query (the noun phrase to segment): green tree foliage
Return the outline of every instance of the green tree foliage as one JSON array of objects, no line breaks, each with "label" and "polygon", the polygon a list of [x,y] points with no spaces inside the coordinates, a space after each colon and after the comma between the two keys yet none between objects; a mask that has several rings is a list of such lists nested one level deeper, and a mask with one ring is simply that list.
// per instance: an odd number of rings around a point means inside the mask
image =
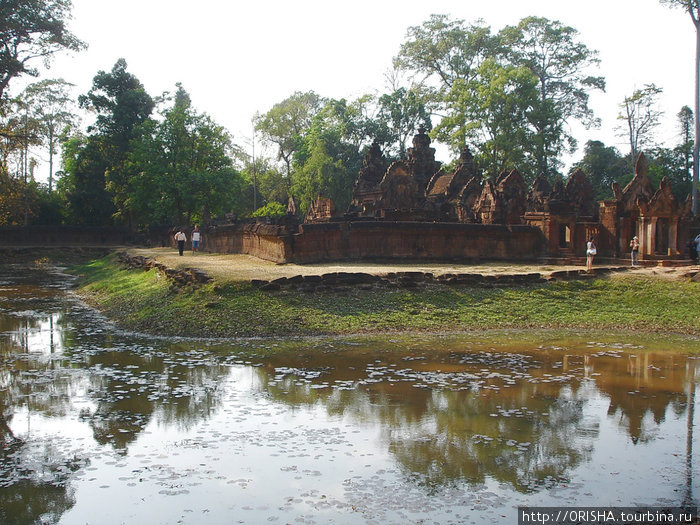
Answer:
[{"label": "green tree foliage", "polygon": [[186,91],[179,84],[172,106],[164,111],[162,121],[158,122],[149,119],[139,127],[139,136],[132,141],[127,163],[129,172],[139,174],[130,178],[127,190],[129,197],[123,204],[126,211],[138,218],[138,225],[142,227],[154,225],[208,223],[212,215],[222,215],[239,207],[244,181],[239,172],[233,167],[231,138],[228,133],[207,115],[196,112]]},{"label": "green tree foliage", "polygon": [[693,111],[687,106],[683,106],[677,115],[678,120],[679,142],[674,148],[658,147],[649,151],[649,169],[650,177],[657,182],[666,177],[671,183],[672,190],[677,198],[683,201],[692,193],[692,153],[694,145],[694,135],[693,126],[694,116]]},{"label": "green tree foliage", "polygon": [[271,201],[254,211],[251,215],[253,217],[263,217],[278,218],[286,215],[286,207],[282,204],[276,201]]},{"label": "green tree foliage", "polygon": [[[22,198],[22,224],[29,224],[35,214],[34,205],[37,196],[38,186],[34,181],[33,174],[36,161],[31,155],[31,148],[41,143],[40,134],[41,124],[31,112],[25,97],[16,97],[7,101],[0,109],[0,167],[0,172],[8,183],[0,186],[0,194],[4,194],[6,206],[8,202],[17,202],[16,197],[21,194]],[[17,224],[16,216],[14,212],[8,220],[8,213],[4,214],[8,224]]]},{"label": "green tree foliage", "polygon": [[659,182],[665,177],[671,182],[671,187],[675,196],[683,202],[690,195],[692,180],[692,175],[686,168],[683,148],[679,146],[673,148],[656,147],[648,151],[649,173],[650,179],[654,185],[658,187]]},{"label": "green tree foliage", "polygon": [[23,75],[38,76],[38,70],[32,65],[37,59],[47,64],[52,56],[62,50],[78,51],[85,48],[85,44],[68,31],[66,24],[70,17],[73,2],[69,0],[3,0],[0,4],[0,102],[9,84],[15,78]]},{"label": "green tree foliage", "polygon": [[[469,141],[478,145],[479,150],[478,161],[488,175],[494,180],[503,170],[518,168],[526,175],[532,175],[527,169],[532,133],[529,123],[536,98],[536,79],[527,68],[500,65],[494,60],[489,59],[481,65],[473,78],[468,82],[456,80],[445,99],[449,115],[444,117],[436,128],[436,136],[452,146],[454,150],[459,150]],[[465,117],[468,125],[463,124]]]},{"label": "green tree foliage", "polygon": [[451,88],[456,81],[470,82],[482,62],[492,54],[494,42],[490,29],[478,21],[472,25],[467,25],[463,19],[451,20],[448,15],[434,14],[420,26],[413,26],[408,29],[406,41],[402,45],[394,63],[400,68],[422,74],[425,79],[437,80],[439,89],[443,93]]},{"label": "green tree foliage", "polygon": [[69,222],[73,224],[103,226],[113,224],[113,215],[116,211],[111,194],[107,191],[105,175],[108,169],[105,140],[101,135],[88,136],[78,135],[67,140],[63,146],[62,153],[62,161],[66,175],[59,182],[60,191],[66,196],[67,204],[66,216]]},{"label": "green tree foliage", "polygon": [[301,213],[305,213],[313,200],[320,196],[331,198],[339,210],[345,209],[349,205],[352,195],[352,187],[362,162],[361,147],[371,142],[372,128],[358,108],[358,102],[349,104],[344,100],[329,100],[314,118],[308,131],[301,137],[299,150],[294,155],[294,169],[291,191]]},{"label": "green tree foliage", "polygon": [[[276,202],[281,204],[286,203],[290,194],[291,180],[287,177],[285,172],[271,159],[261,156],[255,159],[257,194],[257,203],[264,205],[270,203]],[[253,202],[252,186],[253,180],[251,164],[247,164],[242,173],[246,183],[244,190],[245,193],[241,209],[242,212],[247,214],[253,212],[252,206]]]},{"label": "green tree foliage", "polygon": [[687,106],[683,106],[677,115],[679,130],[680,143],[678,147],[681,151],[685,168],[688,173],[691,173],[693,162],[694,134],[694,114],[692,109]]},{"label": "green tree foliage", "polygon": [[591,140],[586,143],[582,159],[574,165],[571,172],[579,168],[589,177],[595,193],[595,200],[611,199],[613,197],[612,186],[613,182],[617,182],[624,186],[630,181],[633,174],[629,167],[628,159],[620,155],[616,148],[606,145],[600,141]]},{"label": "green tree foliage", "polygon": [[[527,108],[527,118],[516,123],[523,127],[510,134],[528,136],[529,147],[523,158],[529,165],[517,166],[523,172],[540,172],[552,178],[560,164],[558,158],[562,152],[574,150],[575,141],[565,125],[571,120],[578,120],[589,126],[597,123],[588,105],[588,92],[594,89],[605,89],[602,77],[587,75],[587,71],[598,64],[597,54],[578,41],[578,34],[575,29],[544,18],[527,17],[516,26],[506,27],[494,36],[482,22],[469,26],[461,20],[452,20],[445,15],[434,15],[421,26],[411,27],[395,61],[398,66],[421,75],[428,82],[433,82],[435,103],[445,122],[436,127],[435,136],[447,140],[455,151],[460,151],[469,140],[482,135],[493,135],[493,129],[484,128],[494,119],[476,119],[486,103],[468,93],[480,90],[479,85],[488,85],[492,82],[484,73],[492,74],[496,63],[504,71],[529,70],[537,81],[535,99],[530,89],[509,91],[506,103],[512,107]],[[484,158],[493,157],[493,148],[499,141],[494,139],[476,142]]]},{"label": "green tree foliage", "polygon": [[299,146],[299,140],[301,136],[310,126],[313,118],[320,108],[322,101],[318,95],[312,92],[296,92],[282,102],[275,104],[265,115],[258,115],[255,119],[255,129],[260,132],[266,140],[276,145],[278,152],[278,158],[286,165],[287,177],[291,176],[292,159]]},{"label": "green tree foliage", "polygon": [[552,176],[558,166],[558,156],[564,151],[572,151],[576,145],[574,138],[565,129],[565,123],[573,119],[578,120],[589,126],[598,123],[588,105],[588,92],[594,89],[605,90],[605,82],[602,77],[588,75],[588,71],[599,64],[597,53],[578,41],[578,33],[574,28],[541,17],[526,17],[518,25],[504,28],[499,34],[501,51],[511,65],[527,67],[538,79],[538,100],[533,112],[531,122],[534,128],[536,166],[539,173]]},{"label": "green tree foliage", "polygon": [[74,102],[70,95],[70,89],[74,86],[62,79],[47,79],[30,85],[25,89],[24,96],[33,116],[39,124],[38,132],[49,153],[49,169],[48,192],[51,193],[53,185],[54,159],[61,136],[66,134],[72,127],[76,126],[78,121],[74,108]]},{"label": "green tree foliage", "polygon": [[409,139],[422,124],[428,131],[432,129],[431,119],[425,95],[420,90],[418,86],[410,88],[399,87],[392,92],[379,97],[378,101],[379,109],[377,117],[380,124],[384,129],[378,132],[375,138],[379,142],[387,145],[385,153],[389,156],[401,159],[406,159],[406,145]]},{"label": "green tree foliage", "polygon": [[[88,129],[89,135],[83,149],[79,151],[76,158],[66,166],[66,173],[74,179],[70,185],[74,194],[68,197],[73,204],[72,214],[87,212],[94,205],[89,202],[78,204],[84,198],[97,198],[96,202],[102,204],[104,192],[108,192],[115,204],[101,210],[112,210],[116,222],[133,225],[134,217],[130,215],[130,179],[134,174],[126,164],[130,149],[130,143],[153,110],[154,102],[137,78],[126,70],[127,66],[125,60],[119,59],[110,72],[99,71],[93,79],[93,85],[88,94],[79,96],[80,106],[96,113],[96,123]],[[102,212],[96,216],[92,214],[81,217],[73,215],[74,219],[80,222],[90,222],[99,216],[100,224],[106,223]]]},{"label": "green tree foliage", "polygon": [[26,186],[22,180],[11,176],[5,171],[0,171],[0,226],[22,225],[24,221],[25,198]]}]

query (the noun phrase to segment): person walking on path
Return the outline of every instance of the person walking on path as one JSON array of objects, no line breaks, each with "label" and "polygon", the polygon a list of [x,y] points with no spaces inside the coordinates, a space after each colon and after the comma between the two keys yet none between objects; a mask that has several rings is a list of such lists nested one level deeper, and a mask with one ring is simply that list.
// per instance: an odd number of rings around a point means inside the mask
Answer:
[{"label": "person walking on path", "polygon": [[182,229],[179,229],[177,233],[175,234],[174,238],[177,243],[179,255],[183,256],[184,249],[187,238]]},{"label": "person walking on path", "polygon": [[195,225],[194,229],[191,236],[192,246],[192,251],[194,252],[198,252],[198,251],[201,235],[197,225]]},{"label": "person walking on path", "polygon": [[639,266],[638,260],[639,244],[638,236],[634,236],[630,242],[631,258],[631,266],[634,267]]},{"label": "person walking on path", "polygon": [[591,236],[587,244],[586,257],[587,255],[587,272],[592,274],[593,261],[594,257],[597,253],[597,249],[595,245],[593,236]]}]

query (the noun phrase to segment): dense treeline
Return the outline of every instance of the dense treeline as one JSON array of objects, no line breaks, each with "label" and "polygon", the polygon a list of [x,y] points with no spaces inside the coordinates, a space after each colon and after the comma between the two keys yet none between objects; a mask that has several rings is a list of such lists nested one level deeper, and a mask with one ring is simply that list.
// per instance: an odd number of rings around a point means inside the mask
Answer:
[{"label": "dense treeline", "polygon": [[[581,42],[575,29],[544,18],[528,17],[495,33],[481,21],[473,24],[444,15],[433,15],[421,25],[409,28],[386,79],[385,92],[364,95],[352,100],[326,98],[314,92],[296,92],[253,118],[259,154],[249,157],[211,116],[198,112],[183,85],[175,85],[174,92],[153,98],[121,59],[108,71],[98,71],[89,92],[74,98],[71,84],[61,79],[42,79],[12,98],[8,89],[13,80],[23,75],[38,76],[30,61],[67,49],[78,50],[85,46],[64,27],[71,10],[70,0],[11,0],[0,5],[0,36],[4,50],[0,53],[0,225],[40,223],[123,225],[138,229],[163,225],[207,223],[211,217],[232,213],[238,216],[283,214],[289,196],[293,196],[301,214],[319,194],[333,199],[340,210],[346,208],[366,148],[377,140],[389,160],[404,159],[416,128],[424,125],[434,139],[449,146],[454,158],[468,145],[484,177],[494,178],[504,170],[517,169],[529,180],[542,173],[552,180],[563,176],[561,158],[578,148],[569,125],[575,121],[591,127],[599,124],[588,103],[590,92],[605,89],[605,79],[594,74],[598,65],[597,53]],[[632,176],[632,160],[641,149],[648,153],[652,178],[669,177],[678,196],[684,199],[690,189],[693,141],[693,111],[684,106],[678,114],[679,139],[672,148],[656,146],[653,133],[661,118],[655,102],[662,88],[648,84],[620,102],[620,133],[631,146],[625,154],[596,140],[586,143],[578,165],[591,177],[598,198],[612,197],[610,186],[614,180],[624,185]],[[48,152],[50,176],[47,184],[35,183],[33,151]],[[83,131],[77,118],[81,108],[93,119]],[[62,170],[54,171],[60,149]]]}]

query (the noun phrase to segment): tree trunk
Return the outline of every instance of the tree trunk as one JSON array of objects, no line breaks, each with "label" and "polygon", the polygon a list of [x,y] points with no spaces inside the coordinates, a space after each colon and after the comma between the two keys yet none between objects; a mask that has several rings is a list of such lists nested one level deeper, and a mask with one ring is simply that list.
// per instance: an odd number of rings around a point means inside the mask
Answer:
[{"label": "tree trunk", "polygon": [[694,216],[698,216],[698,180],[700,171],[698,165],[700,161],[700,65],[700,21],[693,11],[693,7],[689,5],[689,11],[696,30],[696,52],[695,75],[695,113],[694,118],[695,133],[693,149],[693,173],[691,194],[692,202],[692,212]]},{"label": "tree trunk", "polygon": [[49,169],[48,190],[50,194],[52,192],[53,176],[53,168],[54,146],[54,131],[53,126],[49,126]]}]

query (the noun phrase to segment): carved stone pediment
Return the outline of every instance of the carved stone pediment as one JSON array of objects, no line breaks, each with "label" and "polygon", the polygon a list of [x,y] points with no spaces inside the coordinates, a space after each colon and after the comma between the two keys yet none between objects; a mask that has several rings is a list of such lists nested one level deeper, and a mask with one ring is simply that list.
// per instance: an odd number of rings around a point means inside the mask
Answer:
[{"label": "carved stone pediment", "polygon": [[534,212],[543,212],[547,210],[547,202],[550,198],[553,191],[552,185],[544,174],[540,174],[535,178],[527,195],[527,210]]},{"label": "carved stone pediment", "polygon": [[441,168],[430,180],[426,189],[426,197],[434,197],[441,196],[446,197],[448,193],[448,189],[454,177],[454,173],[445,173]]},{"label": "carved stone pediment", "polygon": [[635,174],[633,178],[622,191],[619,199],[615,198],[620,201],[622,206],[621,208],[623,212],[630,212],[635,210],[641,202],[648,202],[654,194],[655,191],[648,177],[648,164],[646,158],[643,153],[640,153],[635,166]]},{"label": "carved stone pediment", "polygon": [[516,170],[512,170],[498,182],[496,189],[502,194],[504,198],[513,199],[517,198],[524,200],[527,191],[527,187],[520,173]]},{"label": "carved stone pediment", "polygon": [[359,172],[359,175],[355,183],[354,193],[361,192],[369,192],[374,191],[384,176],[386,171],[386,160],[376,140],[368,150],[363,160],[363,165]]},{"label": "carved stone pediment", "polygon": [[593,189],[589,179],[582,170],[576,169],[568,178],[564,188],[565,201],[570,203],[578,215],[587,216],[593,216],[596,212],[596,205],[594,199]]},{"label": "carved stone pediment", "polygon": [[455,205],[457,209],[457,214],[460,222],[477,222],[476,215],[476,203],[481,195],[483,189],[481,180],[476,177],[472,177],[464,186],[455,200]]},{"label": "carved stone pediment", "polygon": [[660,188],[654,194],[648,202],[640,201],[639,207],[643,216],[651,216],[663,218],[678,217],[682,215],[683,211],[683,207],[674,196],[671,190],[670,182],[665,176],[660,183]]},{"label": "carved stone pediment", "polygon": [[332,199],[318,196],[316,200],[312,202],[305,216],[305,222],[316,222],[328,220],[336,215],[336,208]]},{"label": "carved stone pediment", "polygon": [[493,183],[487,180],[484,184],[480,196],[476,199],[475,208],[479,222],[486,224],[496,224],[501,223],[503,208],[501,199]]},{"label": "carved stone pediment", "polygon": [[380,206],[385,209],[401,209],[401,210],[418,208],[421,200],[420,197],[423,193],[413,176],[411,168],[407,162],[403,161],[398,161],[391,164],[386,173],[379,186],[382,196]]}]

